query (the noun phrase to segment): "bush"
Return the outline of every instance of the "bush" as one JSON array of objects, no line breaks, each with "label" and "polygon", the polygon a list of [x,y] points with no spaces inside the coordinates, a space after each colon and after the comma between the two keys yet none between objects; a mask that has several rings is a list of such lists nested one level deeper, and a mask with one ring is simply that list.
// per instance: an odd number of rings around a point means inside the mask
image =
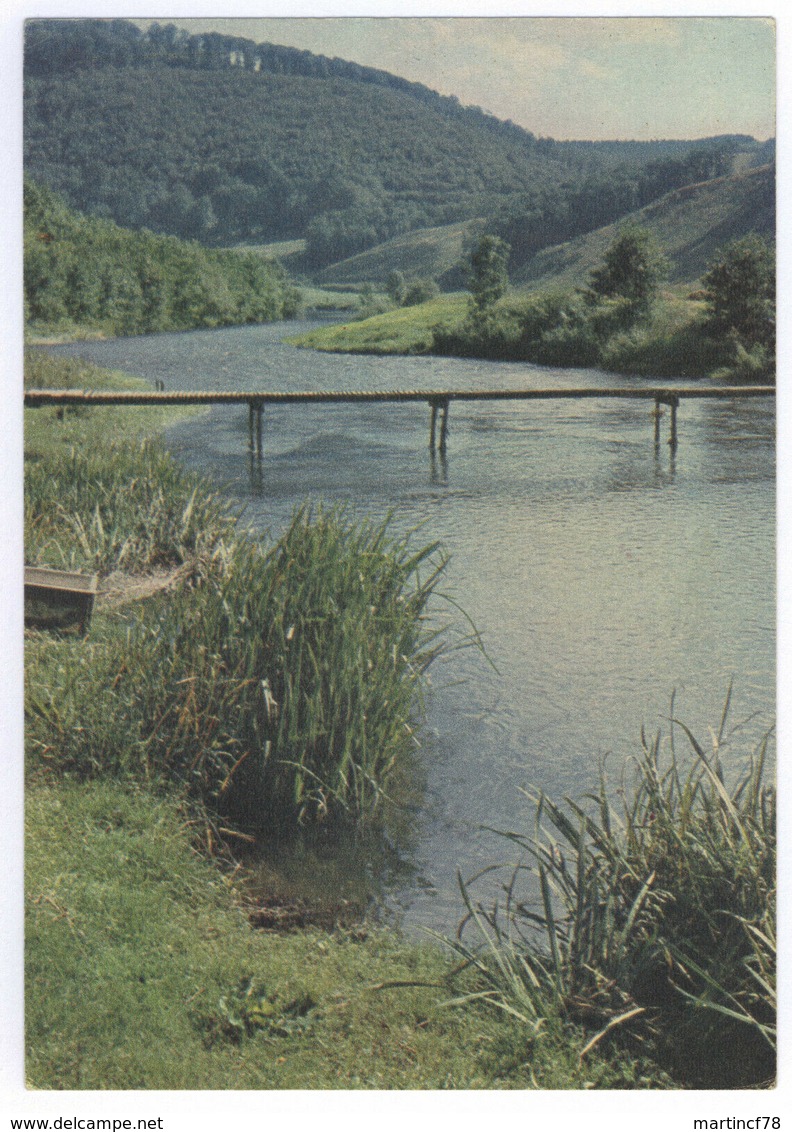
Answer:
[{"label": "bush", "polygon": [[660,377],[699,377],[709,373],[724,362],[724,344],[707,335],[700,321],[693,321],[675,328],[653,321],[650,325],[615,335],[604,344],[600,360],[602,367],[608,371]]},{"label": "bush", "polygon": [[427,302],[439,295],[439,288],[436,282],[432,279],[416,280],[407,286],[402,297],[401,302],[401,306],[412,306]]}]

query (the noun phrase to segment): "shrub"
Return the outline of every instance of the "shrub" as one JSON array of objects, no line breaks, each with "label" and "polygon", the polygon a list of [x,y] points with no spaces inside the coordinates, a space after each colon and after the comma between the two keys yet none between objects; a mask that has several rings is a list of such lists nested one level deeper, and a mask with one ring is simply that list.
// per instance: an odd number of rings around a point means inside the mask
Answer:
[{"label": "shrub", "polygon": [[439,296],[439,288],[436,282],[432,279],[424,279],[418,280],[408,285],[404,291],[401,301],[401,306],[412,306],[421,304]]}]

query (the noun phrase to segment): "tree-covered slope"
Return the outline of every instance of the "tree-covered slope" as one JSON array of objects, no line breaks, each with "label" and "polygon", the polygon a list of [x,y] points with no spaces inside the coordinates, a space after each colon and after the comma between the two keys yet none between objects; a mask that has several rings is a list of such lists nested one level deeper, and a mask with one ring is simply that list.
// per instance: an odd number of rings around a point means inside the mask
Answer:
[{"label": "tree-covered slope", "polygon": [[25,162],[28,175],[61,193],[72,207],[133,228],[143,227],[217,246],[307,238],[305,265],[314,270],[416,229],[497,216],[502,235],[523,255],[599,226],[683,183],[729,172],[735,159],[752,162],[764,151],[751,138],[731,136],[699,142],[555,142],[388,72],[285,47],[214,34],[192,36],[173,27],[151,26],[145,33],[126,20],[29,20],[26,26]]},{"label": "tree-covered slope", "polygon": [[26,321],[51,325],[67,322],[117,335],[273,320],[293,315],[299,300],[279,264],[252,253],[214,250],[173,237],[124,230],[111,221],[75,214],[53,191],[26,180],[24,196],[24,296]]},{"label": "tree-covered slope", "polygon": [[27,80],[25,157],[28,174],[62,192],[74,208],[106,215],[127,226],[143,226],[212,243],[273,240],[307,234],[314,262],[331,262],[406,230],[470,218],[519,191],[528,179],[557,180],[561,167],[521,143],[505,142],[485,129],[452,120],[407,94],[371,86],[362,105],[359,86],[347,80],[256,74],[233,70],[221,74],[168,68],[105,68],[94,72]]}]

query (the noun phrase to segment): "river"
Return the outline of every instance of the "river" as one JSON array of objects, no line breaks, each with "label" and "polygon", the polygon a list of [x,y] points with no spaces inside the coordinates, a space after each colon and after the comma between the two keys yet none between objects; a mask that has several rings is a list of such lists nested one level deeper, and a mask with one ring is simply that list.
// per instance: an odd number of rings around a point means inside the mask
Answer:
[{"label": "river", "polygon": [[[421,755],[427,787],[410,827],[410,847],[386,881],[387,901],[408,931],[422,927],[452,932],[462,912],[455,874],[469,875],[510,853],[488,828],[529,830],[532,812],[520,786],[579,797],[594,784],[604,755],[615,775],[640,744],[641,729],[666,731],[672,692],[676,714],[708,743],[707,727],[717,726],[730,680],[734,679],[732,722],[752,717],[732,746],[741,751],[773,723],[775,708],[775,420],[771,400],[683,401],[679,413],[679,448],[671,453],[665,420],[658,449],[654,445],[651,401],[452,403],[447,460],[429,458],[427,406],[389,404],[268,407],[264,414],[264,460],[251,464],[246,407],[216,408],[169,431],[168,442],[179,458],[243,501],[248,522],[275,535],[305,498],[349,505],[351,513],[379,517],[393,510],[395,531],[422,525],[416,542],[440,540],[451,556],[445,590],[476,624],[492,664],[472,648],[452,650],[434,667]],[[281,340],[318,324],[309,321],[64,345],[53,349],[165,383],[165,389],[440,389],[628,385],[634,380],[603,373],[457,359],[334,355],[296,349]],[[451,604],[439,610],[464,635],[467,625]],[[335,875],[337,861],[317,876]]]}]

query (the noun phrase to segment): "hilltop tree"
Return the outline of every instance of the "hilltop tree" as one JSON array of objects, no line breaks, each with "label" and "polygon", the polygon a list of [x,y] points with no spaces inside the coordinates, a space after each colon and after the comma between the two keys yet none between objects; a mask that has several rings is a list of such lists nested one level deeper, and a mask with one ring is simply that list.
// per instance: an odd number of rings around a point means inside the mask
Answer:
[{"label": "hilltop tree", "polygon": [[401,306],[406,290],[406,283],[404,275],[399,269],[394,269],[389,272],[385,286],[386,292],[394,303]]}]

